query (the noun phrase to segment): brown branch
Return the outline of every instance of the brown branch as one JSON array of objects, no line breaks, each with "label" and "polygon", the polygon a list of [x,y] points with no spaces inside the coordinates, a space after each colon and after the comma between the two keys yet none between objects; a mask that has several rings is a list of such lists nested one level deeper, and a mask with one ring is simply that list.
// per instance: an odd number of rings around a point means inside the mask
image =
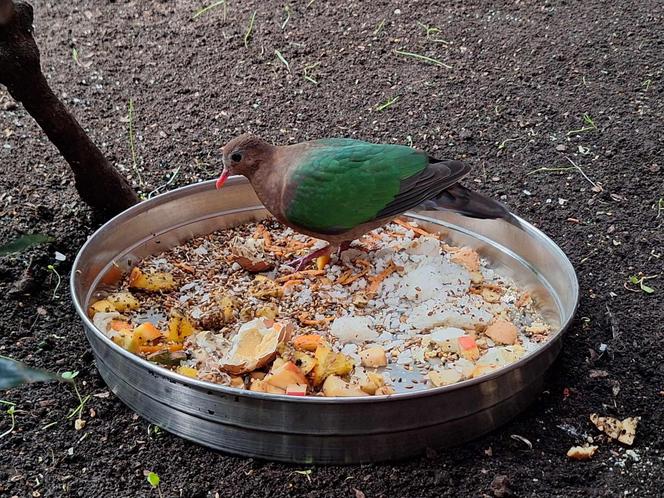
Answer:
[{"label": "brown branch", "polygon": [[83,200],[96,210],[109,214],[115,214],[135,204],[138,199],[128,183],[108,161],[69,112],[51,90],[41,70],[39,51],[32,35],[33,11],[29,4],[7,0],[0,0],[0,83],[6,87],[14,99],[22,103],[28,112],[37,122],[70,165],[74,175],[76,188]]}]

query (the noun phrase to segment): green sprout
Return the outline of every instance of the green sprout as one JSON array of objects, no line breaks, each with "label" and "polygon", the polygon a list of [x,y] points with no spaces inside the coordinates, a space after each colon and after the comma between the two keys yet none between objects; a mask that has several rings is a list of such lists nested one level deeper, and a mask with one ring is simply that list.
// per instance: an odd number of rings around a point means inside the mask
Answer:
[{"label": "green sprout", "polygon": [[160,488],[160,478],[155,472],[151,471],[150,471],[145,474],[148,482],[153,489],[157,489],[158,493],[161,498],[163,496]]},{"label": "green sprout", "polygon": [[441,30],[434,26],[429,26],[425,24],[418,21],[417,24],[420,27],[425,31],[425,37],[430,40],[436,42],[440,43],[449,44],[450,42],[435,37]]},{"label": "green sprout", "polygon": [[643,87],[644,85],[644,91],[648,91],[652,83],[652,80],[650,79],[646,79],[642,84]]},{"label": "green sprout", "polygon": [[219,6],[223,5],[223,20],[226,21],[226,0],[219,0],[207,6],[200,9],[194,13],[191,19],[193,20],[204,14],[209,11]]},{"label": "green sprout", "polygon": [[149,424],[147,429],[147,433],[149,438],[156,438],[160,437],[163,433],[163,431],[161,427],[157,425]]},{"label": "green sprout", "polygon": [[46,268],[55,275],[56,279],[56,285],[54,289],[52,299],[58,298],[57,297],[57,292],[61,284],[61,277],[59,273],[54,266],[55,265],[49,264]]},{"label": "green sprout", "polygon": [[280,51],[275,49],[275,53],[280,62],[285,65],[286,68],[289,73],[291,72],[289,63],[284,57],[281,53]]},{"label": "green sprout", "polygon": [[567,136],[585,132],[592,131],[598,129],[594,121],[589,114],[585,113],[583,115],[583,121],[584,125],[579,129],[571,130],[567,132]]},{"label": "green sprout", "polygon": [[310,483],[311,483],[312,479],[311,480],[312,469],[309,469],[305,470],[299,470],[293,471],[293,473],[305,476]]},{"label": "green sprout", "polygon": [[[645,281],[651,279],[655,278],[660,275],[646,276],[642,276],[640,277],[632,274],[629,278],[629,283],[634,285],[638,285],[641,291],[647,294],[653,294],[655,291],[655,289],[645,284]],[[626,287],[627,289],[636,292],[639,292],[635,290]]]},{"label": "green sprout", "polygon": [[304,68],[304,76],[303,74],[304,79],[316,85],[318,84],[318,81],[312,77],[309,73],[311,71],[320,65],[320,62],[314,62],[316,63],[306,65]]},{"label": "green sprout", "polygon": [[79,375],[79,371],[66,371],[61,374],[62,378],[72,382],[74,389],[79,401],[79,403],[76,407],[71,410],[66,419],[71,419],[72,417],[77,416],[77,420],[82,420],[82,411],[89,400],[92,397],[89,395],[82,397],[75,381],[75,378]]},{"label": "green sprout", "polygon": [[401,55],[403,56],[412,58],[423,61],[430,64],[448,69],[453,67],[442,62],[437,59],[423,55],[406,51],[400,50],[393,50],[397,55]]},{"label": "green sprout", "polygon": [[656,218],[659,218],[661,214],[664,210],[664,197],[662,198],[660,198],[657,203],[657,213]]},{"label": "green sprout", "polygon": [[255,19],[257,12],[258,11],[253,11],[253,13],[251,14],[248,26],[244,36],[244,42],[245,48],[248,48],[250,39],[251,39],[254,25]]},{"label": "green sprout", "polygon": [[306,8],[308,8],[316,1],[314,0],[309,0],[309,1],[306,6]]},{"label": "green sprout", "polygon": [[388,99],[388,100],[383,103],[376,106],[376,111],[382,111],[389,108],[395,103],[399,100],[399,96],[395,96]]},{"label": "green sprout", "polygon": [[520,140],[520,138],[518,137],[516,138],[509,138],[504,140],[499,144],[498,145],[498,149],[501,150],[505,148],[507,144],[507,143]]},{"label": "green sprout", "polygon": [[376,28],[374,29],[373,34],[375,36],[377,36],[382,30],[385,24],[385,19],[382,19],[378,24]]},{"label": "green sprout", "polygon": [[289,5],[285,3],[283,11],[284,10],[286,14],[286,17],[281,26],[282,31],[283,30],[289,21],[291,16],[291,10]]},{"label": "green sprout", "polygon": [[75,63],[75,64],[80,65],[79,60],[79,55],[78,51],[76,47],[73,47],[72,50],[72,58]]},{"label": "green sprout", "polygon": [[16,424],[15,414],[16,410],[15,408],[16,404],[11,402],[0,400],[0,404],[8,406],[7,410],[4,412],[10,417],[11,423],[10,428],[6,431],[0,435],[0,439],[1,439],[10,434],[14,431]]}]

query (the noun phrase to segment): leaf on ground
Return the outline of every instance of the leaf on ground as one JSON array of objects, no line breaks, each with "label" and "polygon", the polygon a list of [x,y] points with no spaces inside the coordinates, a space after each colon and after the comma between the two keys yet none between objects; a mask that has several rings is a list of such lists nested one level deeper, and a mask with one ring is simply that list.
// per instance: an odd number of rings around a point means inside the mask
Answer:
[{"label": "leaf on ground", "polygon": [[1,246],[0,247],[0,256],[24,251],[32,246],[52,241],[53,240],[50,236],[43,234],[28,234],[22,236],[15,240]]},{"label": "leaf on ground", "polygon": [[55,380],[63,380],[59,375],[47,371],[30,368],[21,363],[5,357],[0,358],[0,390],[9,389],[27,383]]}]

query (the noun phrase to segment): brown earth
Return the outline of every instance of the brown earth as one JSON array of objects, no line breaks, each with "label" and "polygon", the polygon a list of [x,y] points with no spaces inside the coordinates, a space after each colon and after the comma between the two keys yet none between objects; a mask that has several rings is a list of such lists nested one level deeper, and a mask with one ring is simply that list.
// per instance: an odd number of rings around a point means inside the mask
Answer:
[{"label": "brown earth", "polygon": [[[17,404],[16,430],[0,440],[0,496],[95,497],[159,496],[145,481],[144,469],[160,474],[162,496],[207,497],[294,496],[472,497],[502,495],[494,477],[506,474],[516,496],[663,496],[664,282],[664,163],[663,3],[653,0],[615,4],[598,1],[456,1],[292,2],[287,24],[283,1],[229,1],[225,16],[221,5],[191,20],[202,4],[194,1],[79,1],[35,3],[36,34],[48,80],[106,154],[145,194],[163,185],[177,169],[176,179],[162,190],[214,177],[220,170],[218,149],[231,136],[251,130],[279,144],[330,136],[350,136],[374,141],[410,143],[445,157],[463,158],[475,167],[473,187],[503,199],[517,213],[536,224],[560,244],[578,269],[582,292],[579,311],[545,391],[528,411],[500,430],[464,446],[402,463],[344,467],[314,467],[309,475],[294,472],[308,468],[227,456],[163,433],[157,435],[117,399],[93,397],[86,407],[87,426],[79,432],[64,417],[78,402],[70,386],[32,385],[2,393],[2,399]],[[54,370],[80,370],[79,385],[84,394],[106,393],[64,284],[77,249],[100,223],[77,198],[67,166],[27,114],[0,89],[0,242],[31,231],[53,235],[54,243],[0,259],[0,354]],[[568,462],[564,453],[587,435],[598,436],[588,419],[592,411],[620,417],[642,416],[631,457],[620,444],[600,439],[598,454],[589,462]],[[132,166],[127,119],[129,100],[134,102],[139,177]],[[625,282],[637,273],[657,276],[646,283],[656,291],[650,295]],[[450,69],[395,54],[394,49],[425,54],[449,65]],[[535,171],[541,168],[571,168],[568,157],[584,171]],[[256,11],[255,25],[245,47],[245,34],[252,11]],[[9,415],[0,418],[0,434],[9,428]],[[62,264],[53,259],[56,249],[68,257]],[[511,437],[514,433],[530,440],[532,448]],[[64,280],[58,289],[52,263]],[[381,111],[377,107],[394,97],[399,99]],[[441,29],[427,33],[417,22]],[[289,68],[274,55],[277,49],[289,63]],[[29,266],[33,277],[21,278]]]}]

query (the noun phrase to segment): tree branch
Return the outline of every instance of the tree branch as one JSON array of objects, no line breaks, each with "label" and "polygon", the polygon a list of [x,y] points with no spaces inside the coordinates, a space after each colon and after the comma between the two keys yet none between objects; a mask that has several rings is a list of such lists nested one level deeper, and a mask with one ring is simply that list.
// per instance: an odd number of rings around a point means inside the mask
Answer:
[{"label": "tree branch", "polygon": [[111,214],[117,213],[136,203],[138,199],[128,183],[108,161],[69,112],[51,90],[41,70],[39,51],[32,35],[33,9],[28,3],[0,0],[0,83],[6,87],[14,99],[22,103],[28,112],[37,122],[70,165],[74,175],[76,188],[83,200],[96,210]]}]

